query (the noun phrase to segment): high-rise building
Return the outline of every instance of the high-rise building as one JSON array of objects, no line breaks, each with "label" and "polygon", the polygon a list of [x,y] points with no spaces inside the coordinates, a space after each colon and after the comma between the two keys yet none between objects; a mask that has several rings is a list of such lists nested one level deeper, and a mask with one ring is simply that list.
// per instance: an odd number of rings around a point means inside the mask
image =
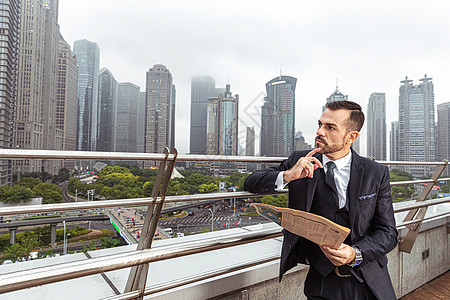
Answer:
[{"label": "high-rise building", "polygon": [[239,95],[232,96],[230,84],[227,84],[225,94],[210,98],[209,101],[207,111],[207,127],[208,149],[207,153],[211,155],[238,155],[238,111]]},{"label": "high-rise building", "polygon": [[[14,141],[14,127],[17,90],[17,82],[19,58],[20,15],[21,5],[21,0],[10,0],[8,1],[1,1],[0,10],[0,53],[3,53],[0,57],[0,148],[5,149],[13,147]],[[11,182],[12,162],[7,160],[0,160],[0,185]]]},{"label": "high-rise building", "polygon": [[[338,88],[338,86],[336,86],[336,88],[334,92],[326,99],[326,103],[329,103],[337,101],[348,101],[348,95],[344,95]],[[326,110],[326,106],[323,106],[322,111],[323,112]]]},{"label": "high-rise building", "polygon": [[[338,86],[336,86],[336,88],[334,92],[326,99],[326,103],[330,103],[336,101],[348,101],[348,95],[344,95],[338,88]],[[360,137],[359,137],[353,142],[352,146],[353,150],[358,153],[360,152]],[[323,113],[326,109],[326,106],[323,106],[322,111]]]},{"label": "high-rise building", "polygon": [[137,152],[137,134],[138,112],[138,108],[140,96],[140,87],[129,82],[118,83],[118,101],[117,118],[116,151],[119,152]]},{"label": "high-rise building", "polygon": [[399,159],[399,121],[395,121],[391,123],[390,140],[390,160],[393,161],[398,161]]},{"label": "high-rise building", "polygon": [[[57,73],[59,42],[59,27],[56,21],[58,12],[53,10],[56,6],[50,1],[43,2],[39,0],[28,0],[22,1],[21,18],[18,88],[16,123],[15,147],[27,149],[62,149],[62,130],[56,127],[56,107]],[[59,170],[61,163],[53,160],[17,160],[14,165],[23,172],[37,172],[46,171],[53,174]]]},{"label": "high-rise building", "polygon": [[373,157],[378,160],[387,160],[386,151],[386,108],[385,93],[372,93],[369,99],[367,115],[367,155]]},{"label": "high-rise building", "polygon": [[116,119],[118,112],[118,84],[112,73],[107,68],[103,68],[99,71],[98,88],[98,106],[99,104],[96,151],[111,152],[116,151],[116,132],[118,125],[117,119]]},{"label": "high-rise building", "polygon": [[294,144],[295,150],[309,150],[313,149],[313,146],[309,145],[311,144],[306,143],[305,139],[301,131],[297,131],[294,137]]},{"label": "high-rise building", "polygon": [[246,140],[245,155],[248,156],[254,156],[255,154],[255,131],[254,127],[247,127],[246,130]]},{"label": "high-rise building", "polygon": [[297,79],[290,76],[278,76],[266,83],[266,91],[267,95],[264,99],[265,102],[262,108],[262,113],[260,143],[260,148],[261,156],[275,156],[279,157],[288,156],[294,149],[295,119],[295,91]]},{"label": "high-rise building", "polygon": [[[76,137],[77,121],[78,101],[77,94],[78,68],[76,59],[73,55],[69,45],[60,34],[59,44],[58,61],[57,98],[56,107],[56,127],[63,131],[63,145],[62,150],[69,151],[76,151]],[[63,167],[70,169],[74,169],[74,161],[70,160],[63,160]]]},{"label": "high-rise building", "polygon": [[175,122],[174,115],[175,99],[173,81],[170,71],[164,65],[158,64],[151,67],[147,73],[146,88],[147,101],[146,102],[146,132],[145,149],[146,153],[163,153],[165,147],[174,148],[174,132]]},{"label": "high-rise building", "polygon": [[[437,139],[438,147],[438,161],[441,161],[445,159],[450,160],[450,102],[445,102],[447,103],[438,104],[437,107],[438,120],[437,125],[437,131],[438,135]],[[446,177],[450,175],[450,167],[448,165],[443,173]]]},{"label": "high-rise building", "polygon": [[207,154],[207,116],[208,98],[215,97],[219,94],[215,87],[215,80],[210,76],[196,76],[191,78],[191,95],[190,130],[190,154]]},{"label": "high-rise building", "polygon": [[136,151],[140,153],[144,153],[145,151],[145,126],[146,120],[145,122],[146,110],[146,92],[140,92],[140,96],[138,106],[137,127],[136,132],[136,136],[137,146]]},{"label": "high-rise building", "polygon": [[[420,79],[420,85],[413,85],[413,81],[408,79],[407,77],[403,80],[399,90],[399,148],[398,153],[400,161],[436,161],[436,139],[435,126],[434,103],[434,95],[432,78],[428,78],[425,73],[424,78]],[[407,166],[402,169],[418,177],[430,174],[435,167],[430,166]]]},{"label": "high-rise building", "polygon": [[78,78],[78,93],[77,93],[79,102],[78,109],[77,147],[78,150],[87,151],[96,151],[98,111],[98,85],[99,63],[100,51],[97,43],[88,41],[87,39],[74,41],[73,53],[77,59],[79,69]]}]

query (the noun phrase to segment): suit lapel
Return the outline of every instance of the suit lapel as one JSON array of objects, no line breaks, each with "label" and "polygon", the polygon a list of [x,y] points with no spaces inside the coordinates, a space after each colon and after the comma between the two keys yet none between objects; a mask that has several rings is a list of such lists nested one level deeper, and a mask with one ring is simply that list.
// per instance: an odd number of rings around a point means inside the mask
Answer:
[{"label": "suit lapel", "polygon": [[[309,212],[311,208],[314,196],[314,194],[317,184],[319,175],[318,177],[316,173],[320,171],[317,168],[313,177],[314,178],[308,178],[307,184],[306,197],[306,212]],[[322,162],[322,155],[320,154],[313,155]]]},{"label": "suit lapel", "polygon": [[361,166],[361,161],[359,155],[352,150],[352,157],[350,177],[347,194],[348,199],[349,203],[349,208],[350,228],[353,228],[354,223],[356,214],[359,209],[359,200],[358,198],[360,194],[360,190],[362,185],[363,175],[363,169]]}]

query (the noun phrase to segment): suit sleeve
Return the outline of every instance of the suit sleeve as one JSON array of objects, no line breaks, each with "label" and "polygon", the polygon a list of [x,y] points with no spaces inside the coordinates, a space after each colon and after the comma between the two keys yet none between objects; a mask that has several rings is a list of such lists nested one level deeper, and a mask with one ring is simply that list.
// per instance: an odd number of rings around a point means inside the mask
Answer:
[{"label": "suit sleeve", "polygon": [[360,248],[363,255],[363,263],[377,259],[394,249],[397,244],[397,238],[398,234],[396,227],[391,194],[389,174],[388,168],[384,166],[384,172],[382,176],[381,182],[377,197],[377,201],[373,217],[370,222],[370,227],[366,235],[360,240],[353,245]]},{"label": "suit sleeve", "polygon": [[283,161],[280,165],[262,170],[255,171],[250,175],[247,178],[244,183],[244,190],[255,193],[271,193],[275,191],[275,183],[279,172],[288,170],[295,164],[300,157],[296,151],[290,155],[288,159]]}]

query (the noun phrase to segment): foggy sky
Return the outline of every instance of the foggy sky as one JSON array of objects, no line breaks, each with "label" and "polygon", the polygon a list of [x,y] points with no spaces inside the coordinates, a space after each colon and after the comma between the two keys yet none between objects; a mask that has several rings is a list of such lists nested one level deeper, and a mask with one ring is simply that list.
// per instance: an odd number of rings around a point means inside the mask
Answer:
[{"label": "foggy sky", "polygon": [[[341,91],[363,107],[365,113],[370,94],[374,92],[386,92],[388,140],[391,121],[398,120],[398,89],[406,74],[416,85],[425,73],[433,79],[435,90],[435,104],[450,101],[450,22],[448,16],[450,3],[446,1],[231,1],[204,0],[200,1],[96,0],[59,0],[59,22],[62,35],[73,48],[73,41],[85,38],[98,43],[100,50],[100,67],[107,67],[119,82],[133,82],[145,90],[146,72],[155,64],[165,64],[172,74],[177,89],[176,108],[176,146],[181,154],[189,152],[190,78],[196,75],[211,75],[216,81],[216,86],[223,87],[229,81],[233,94],[239,94],[240,144],[245,145],[245,126],[255,126],[257,154],[259,150],[260,111],[265,91],[265,83],[281,74],[297,77],[296,102],[296,129],[302,131],[308,143],[313,143],[318,119],[326,99],[335,90],[337,78]],[[366,125],[361,132],[361,153],[366,154]]]}]

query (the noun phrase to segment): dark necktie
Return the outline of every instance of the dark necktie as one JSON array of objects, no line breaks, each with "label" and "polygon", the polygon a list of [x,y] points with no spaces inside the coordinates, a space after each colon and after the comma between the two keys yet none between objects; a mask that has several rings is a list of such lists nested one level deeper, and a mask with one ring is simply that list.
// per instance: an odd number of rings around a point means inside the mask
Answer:
[{"label": "dark necktie", "polygon": [[334,178],[334,170],[336,167],[335,163],[333,161],[329,161],[326,165],[327,166],[327,170],[325,178],[325,182],[327,183],[334,193],[335,199],[337,202],[339,208],[339,200],[336,186]]}]

